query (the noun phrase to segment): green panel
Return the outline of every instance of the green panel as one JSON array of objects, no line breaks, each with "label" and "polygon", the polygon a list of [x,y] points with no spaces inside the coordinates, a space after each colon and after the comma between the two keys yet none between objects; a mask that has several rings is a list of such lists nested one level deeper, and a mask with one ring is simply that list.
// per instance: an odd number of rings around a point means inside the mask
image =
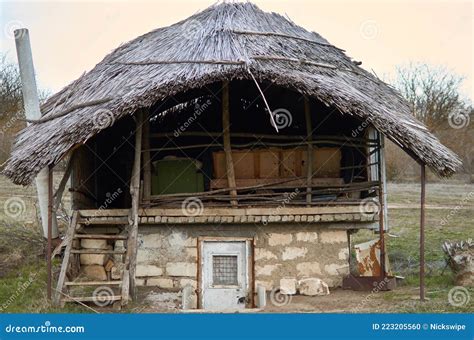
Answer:
[{"label": "green panel", "polygon": [[154,162],[154,172],[152,175],[152,195],[179,193],[185,193],[200,192],[204,191],[204,180],[203,175],[199,173],[193,160],[185,159],[171,159],[169,160],[161,160]]}]

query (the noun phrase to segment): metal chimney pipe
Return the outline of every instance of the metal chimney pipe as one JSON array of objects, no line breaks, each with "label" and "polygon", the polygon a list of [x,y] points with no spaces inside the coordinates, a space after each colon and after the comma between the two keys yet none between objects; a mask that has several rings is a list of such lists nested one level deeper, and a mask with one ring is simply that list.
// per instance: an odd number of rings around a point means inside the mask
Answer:
[{"label": "metal chimney pipe", "polygon": [[[23,29],[14,30],[16,47],[22,85],[22,90],[25,114],[28,120],[36,120],[41,118],[41,114],[35,77],[34,68],[31,49],[28,29]],[[48,238],[48,168],[46,167],[39,172],[36,178],[36,184],[44,238]],[[53,239],[58,237],[57,223],[53,223],[53,227],[51,235]]]}]

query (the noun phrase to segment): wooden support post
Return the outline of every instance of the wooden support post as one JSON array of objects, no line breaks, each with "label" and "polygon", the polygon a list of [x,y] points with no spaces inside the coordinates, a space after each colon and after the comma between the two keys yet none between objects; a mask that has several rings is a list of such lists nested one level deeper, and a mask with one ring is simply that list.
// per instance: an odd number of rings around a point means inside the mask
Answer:
[{"label": "wooden support post", "polygon": [[[229,82],[226,80],[223,84],[222,99],[222,114],[223,136],[223,140],[226,163],[226,171],[228,183],[230,190],[231,199],[232,198],[236,198],[237,194],[236,188],[235,177],[233,162],[231,149],[230,132],[230,117]],[[232,199],[230,204],[234,207],[237,206],[237,199]]]},{"label": "wooden support post", "polygon": [[151,195],[151,167],[150,144],[150,119],[148,111],[144,112],[143,131],[143,138],[142,142],[143,154],[143,200],[149,200]]},{"label": "wooden support post", "polygon": [[74,162],[74,159],[75,151],[72,151],[67,164],[66,167],[65,171],[57,189],[53,196],[53,201],[54,199],[52,211],[53,217],[53,229],[56,228],[57,230],[57,212],[61,203],[62,197],[66,186],[69,179],[71,175]]},{"label": "wooden support post", "polygon": [[48,217],[47,250],[47,297],[50,301],[52,298],[52,261],[51,257],[52,253],[52,239],[53,217],[53,165],[50,165],[48,169]]},{"label": "wooden support post", "polygon": [[307,168],[306,166],[307,176],[306,201],[308,206],[311,206],[312,198],[312,193],[311,195],[312,188],[313,166],[312,168],[313,162],[313,158],[312,129],[312,125],[310,105],[309,101],[306,96],[304,99],[304,109],[306,122],[307,140]]},{"label": "wooden support post", "polygon": [[61,294],[63,293],[63,288],[66,278],[69,266],[71,255],[74,234],[76,229],[78,218],[78,210],[73,211],[72,218],[69,226],[66,232],[64,240],[66,245],[64,253],[61,267],[58,279],[57,286],[54,296],[53,304],[56,306],[60,305]]},{"label": "wooden support post", "polygon": [[143,113],[140,109],[137,114],[135,137],[135,147],[134,160],[130,184],[130,190],[132,201],[132,206],[130,212],[130,221],[129,236],[128,240],[126,268],[129,274],[129,278],[130,292],[133,299],[136,299],[137,291],[135,281],[137,249],[138,227],[139,218],[138,213],[140,190],[140,179],[141,157],[142,133]]},{"label": "wooden support post", "polygon": [[385,253],[385,238],[384,234],[385,230],[385,219],[384,196],[384,189],[385,191],[382,173],[381,154],[381,147],[382,149],[381,140],[381,136],[380,132],[377,132],[378,138],[378,170],[379,192],[379,225],[380,247],[380,277],[381,277],[380,281],[384,280],[386,272]]},{"label": "wooden support post", "polygon": [[421,166],[421,182],[420,215],[420,300],[425,302],[425,262],[424,238],[425,216],[425,199],[426,189],[425,187],[426,183],[426,179],[425,166],[423,163]]}]

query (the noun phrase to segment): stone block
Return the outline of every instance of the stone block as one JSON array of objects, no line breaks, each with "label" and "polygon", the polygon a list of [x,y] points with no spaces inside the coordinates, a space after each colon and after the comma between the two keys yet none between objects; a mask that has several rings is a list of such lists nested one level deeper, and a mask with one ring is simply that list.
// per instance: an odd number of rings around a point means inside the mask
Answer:
[{"label": "stone block", "polygon": [[306,278],[308,279],[303,279],[298,282],[298,288],[299,294],[304,295],[312,296],[321,295],[328,295],[329,293],[329,288],[327,284],[325,282],[318,278]]},{"label": "stone block", "polygon": [[195,277],[197,274],[197,264],[195,263],[179,262],[175,262],[173,263],[167,263],[166,268],[166,274],[169,276],[178,276]]},{"label": "stone block", "polygon": [[270,246],[287,245],[291,243],[293,239],[292,235],[290,234],[270,233],[268,239],[268,243]]},{"label": "stone block", "polygon": [[105,254],[80,254],[80,263],[83,265],[104,265],[105,261],[106,261],[107,255]]},{"label": "stone block", "polygon": [[149,286],[155,286],[160,288],[167,289],[173,288],[173,281],[172,279],[164,278],[149,278],[148,280],[147,278],[146,285]]},{"label": "stone block", "polygon": [[107,275],[105,270],[103,266],[97,265],[83,265],[85,266],[81,266],[81,270],[85,277],[86,276],[89,280],[103,281],[107,280]]},{"label": "stone block", "polygon": [[163,239],[162,235],[158,234],[140,234],[138,238],[139,249],[140,248],[159,248],[163,247]]},{"label": "stone block", "polygon": [[347,232],[344,230],[329,230],[325,231],[320,232],[320,241],[323,243],[327,243],[331,244],[338,243],[346,242],[346,244],[348,240],[347,237]]},{"label": "stone block", "polygon": [[300,247],[288,247],[286,248],[285,248],[282,254],[282,260],[291,260],[295,259],[299,257],[304,257],[308,251],[308,249],[303,247],[299,248]]},{"label": "stone block", "polygon": [[103,240],[87,239],[81,239],[81,246],[82,248],[91,249],[100,249],[104,250],[108,249],[107,240]]},{"label": "stone block", "polygon": [[145,277],[160,276],[164,273],[163,272],[162,268],[159,267],[154,265],[140,264],[139,263],[136,267],[136,276],[139,277]]},{"label": "stone block", "polygon": [[255,251],[255,260],[257,261],[262,260],[266,260],[277,259],[277,257],[275,254],[268,250],[261,248],[256,248]]},{"label": "stone block", "polygon": [[256,274],[258,276],[268,276],[272,275],[272,272],[277,269],[280,265],[281,264],[277,264],[273,265],[255,266]]},{"label": "stone block", "polygon": [[318,236],[317,232],[299,232],[297,233],[296,234],[296,239],[297,241],[308,242],[315,242],[318,240]]},{"label": "stone block", "polygon": [[292,295],[296,294],[297,280],[294,278],[284,278],[280,279],[280,286],[279,288],[281,293],[287,295]]}]

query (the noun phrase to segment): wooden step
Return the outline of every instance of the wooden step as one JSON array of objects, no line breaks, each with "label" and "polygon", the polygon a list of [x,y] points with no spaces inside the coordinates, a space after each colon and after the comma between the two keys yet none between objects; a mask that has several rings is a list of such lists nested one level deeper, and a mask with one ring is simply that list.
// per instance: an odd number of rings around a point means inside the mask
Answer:
[{"label": "wooden step", "polygon": [[126,250],[111,250],[93,249],[72,249],[71,252],[73,254],[120,254],[118,255],[127,253],[126,252]]},{"label": "wooden step", "polygon": [[122,240],[126,240],[127,238],[128,237],[124,235],[106,234],[75,234],[74,238],[87,239],[103,239]]},{"label": "wooden step", "polygon": [[85,297],[65,297],[61,299],[64,302],[74,302],[78,301],[83,302],[96,302],[94,301],[102,302],[109,301],[107,302],[120,301],[122,297],[120,295],[116,295],[114,296],[96,297],[89,296]]},{"label": "wooden step", "polygon": [[80,218],[78,222],[79,224],[88,225],[120,225],[129,224],[128,218],[127,217],[119,218],[108,218],[110,217],[104,218],[96,218],[98,217],[90,218],[82,218],[84,217]]},{"label": "wooden step", "polygon": [[77,281],[65,282],[65,285],[68,286],[92,286],[111,285],[119,285],[123,282],[120,280],[115,280],[111,281]]}]

